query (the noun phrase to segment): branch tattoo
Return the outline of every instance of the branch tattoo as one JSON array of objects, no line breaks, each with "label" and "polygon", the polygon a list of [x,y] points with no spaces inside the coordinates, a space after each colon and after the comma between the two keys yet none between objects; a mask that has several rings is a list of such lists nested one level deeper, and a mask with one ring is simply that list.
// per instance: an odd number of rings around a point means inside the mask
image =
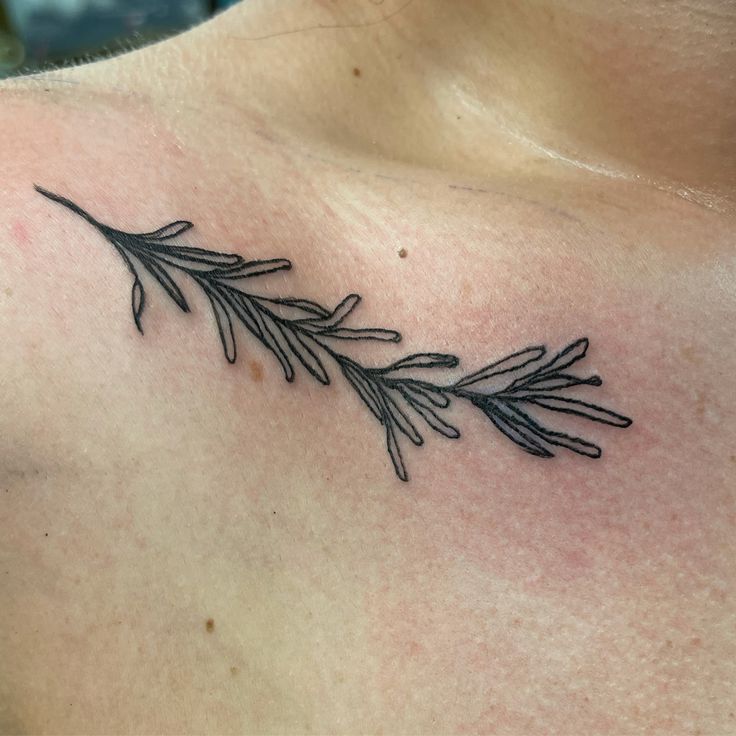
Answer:
[{"label": "branch tattoo", "polygon": [[127,233],[103,224],[69,199],[37,186],[36,192],[68,209],[91,224],[119,254],[133,278],[132,311],[136,327],[143,334],[142,319],[147,297],[140,274],[148,274],[183,312],[190,312],[189,304],[174,276],[178,274],[196,283],[209,299],[226,359],[234,364],[237,356],[235,325],[239,323],[276,358],[287,382],[292,382],[299,366],[321,384],[328,385],[331,379],[325,364],[334,364],[384,430],[387,450],[398,478],[407,482],[408,476],[399,439],[405,437],[416,446],[423,444],[424,425],[447,438],[458,439],[461,432],[441,416],[453,399],[463,399],[479,409],[501,433],[529,454],[542,458],[552,458],[557,447],[591,458],[600,458],[601,448],[587,440],[548,428],[530,411],[545,410],[568,414],[615,427],[628,427],[633,420],[605,408],[567,395],[567,390],[581,385],[601,386],[600,376],[579,377],[565,371],[585,357],[589,341],[582,337],[550,357],[545,346],[526,347],[448,385],[425,378],[432,370],[454,368],[460,363],[456,356],[436,353],[414,353],[383,367],[365,367],[336,348],[349,341],[401,341],[401,334],[391,329],[345,326],[348,319],[361,300],[358,294],[349,294],[332,310],[308,299],[273,297],[252,293],[240,287],[246,280],[292,268],[287,259],[247,260],[236,254],[218,252],[180,244],[177,238],[194,227],[192,222],[179,220],[147,233]]}]

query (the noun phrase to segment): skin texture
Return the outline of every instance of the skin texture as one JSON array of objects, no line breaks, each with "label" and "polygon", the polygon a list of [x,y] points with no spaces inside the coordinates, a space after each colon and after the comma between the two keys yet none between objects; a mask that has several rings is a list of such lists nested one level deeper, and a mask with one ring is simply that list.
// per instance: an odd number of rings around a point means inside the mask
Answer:
[{"label": "skin texture", "polygon": [[[277,733],[720,734],[734,731],[735,424],[734,271],[733,24],[728,4],[452,3],[282,3],[250,2],[186,35],[107,62],[5,85],[0,91],[3,175],[0,209],[0,597],[5,623],[0,632],[0,731],[11,733]],[[605,449],[599,462],[564,454],[549,462],[525,456],[468,408],[453,410],[464,435],[456,444],[437,437],[406,454],[413,481],[406,487],[393,478],[380,428],[341,381],[326,389],[300,376],[292,387],[282,382],[275,360],[241,334],[239,362],[225,363],[205,298],[189,287],[193,313],[183,316],[152,286],[142,337],[130,317],[130,277],[118,255],[88,225],[35,194],[33,182],[62,193],[114,227],[145,232],[180,217],[196,223],[189,243],[255,258],[288,257],[296,267],[257,285],[266,293],[312,297],[332,305],[352,290],[364,295],[359,320],[401,330],[403,345],[360,348],[361,361],[381,363],[415,350],[458,352],[465,372],[525,346],[544,342],[553,350],[584,334],[592,346],[579,373],[600,373],[605,385],[580,394],[634,417],[626,432],[560,420],[558,428],[584,430]]]}]

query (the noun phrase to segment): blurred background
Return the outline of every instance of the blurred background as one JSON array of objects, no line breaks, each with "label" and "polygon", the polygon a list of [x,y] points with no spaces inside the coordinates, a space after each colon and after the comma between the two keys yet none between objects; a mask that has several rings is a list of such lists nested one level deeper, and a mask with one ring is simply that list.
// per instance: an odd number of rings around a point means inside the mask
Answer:
[{"label": "blurred background", "polygon": [[238,0],[0,0],[0,78],[116,53],[122,49],[145,44],[181,31],[206,19]]}]

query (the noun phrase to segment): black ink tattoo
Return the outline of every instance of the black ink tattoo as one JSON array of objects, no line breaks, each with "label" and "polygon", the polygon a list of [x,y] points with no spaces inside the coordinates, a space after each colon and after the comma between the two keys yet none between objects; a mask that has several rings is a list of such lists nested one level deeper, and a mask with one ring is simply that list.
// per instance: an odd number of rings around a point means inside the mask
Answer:
[{"label": "black ink tattoo", "polygon": [[116,249],[133,277],[132,310],[136,326],[142,334],[142,317],[147,298],[140,273],[147,272],[183,312],[189,312],[189,304],[172,274],[181,273],[195,282],[209,299],[226,359],[234,364],[237,354],[234,325],[239,321],[279,362],[287,381],[293,382],[298,364],[322,385],[331,383],[324,358],[331,359],[368,409],[385,429],[387,449],[399,479],[409,480],[399,439],[402,434],[417,446],[423,444],[420,420],[434,431],[450,439],[460,438],[460,431],[440,415],[456,397],[476,406],[501,433],[529,454],[543,458],[553,458],[555,446],[592,458],[601,457],[601,448],[591,442],[544,426],[529,410],[543,409],[574,415],[615,427],[628,427],[633,420],[602,407],[562,394],[579,385],[600,386],[602,381],[597,375],[582,378],[565,371],[584,358],[589,344],[586,338],[578,339],[550,358],[544,346],[527,347],[447,385],[420,378],[420,371],[453,368],[460,364],[457,356],[437,353],[414,353],[383,367],[366,367],[334,348],[345,340],[400,342],[400,333],[389,329],[346,326],[346,321],[361,300],[358,294],[350,294],[331,310],[314,301],[297,298],[275,298],[243,291],[237,284],[248,279],[292,268],[288,259],[245,260],[241,256],[177,244],[174,239],[194,227],[190,221],[178,220],[151,232],[132,234],[106,226],[70,200],[37,186],[36,191],[86,220]]}]

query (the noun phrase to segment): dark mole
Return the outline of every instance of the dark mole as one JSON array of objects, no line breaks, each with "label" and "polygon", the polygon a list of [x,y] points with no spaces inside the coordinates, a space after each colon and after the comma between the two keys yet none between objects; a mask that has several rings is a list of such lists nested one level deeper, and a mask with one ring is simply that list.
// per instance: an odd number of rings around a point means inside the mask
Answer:
[{"label": "dark mole", "polygon": [[353,75],[356,77],[360,77],[361,75],[361,71],[358,67],[354,67],[352,71]]},{"label": "dark mole", "polygon": [[398,256],[403,259],[407,257],[408,253],[407,249],[405,248],[401,248],[398,252]]},{"label": "dark mole", "polygon": [[48,537],[48,533],[45,533],[45,536]]},{"label": "dark mole", "polygon": [[212,618],[207,619],[205,626],[206,630],[206,631],[210,633],[213,632],[215,626],[214,621]]}]

